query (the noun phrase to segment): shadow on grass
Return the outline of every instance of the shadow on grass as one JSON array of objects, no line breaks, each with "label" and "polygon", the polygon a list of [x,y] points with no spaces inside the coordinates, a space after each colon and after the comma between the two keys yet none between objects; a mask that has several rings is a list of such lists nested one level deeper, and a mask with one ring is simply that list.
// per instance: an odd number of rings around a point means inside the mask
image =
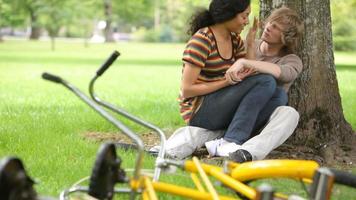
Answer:
[{"label": "shadow on grass", "polygon": [[340,71],[347,70],[356,71],[356,63],[354,64],[337,64],[336,66],[336,70]]}]

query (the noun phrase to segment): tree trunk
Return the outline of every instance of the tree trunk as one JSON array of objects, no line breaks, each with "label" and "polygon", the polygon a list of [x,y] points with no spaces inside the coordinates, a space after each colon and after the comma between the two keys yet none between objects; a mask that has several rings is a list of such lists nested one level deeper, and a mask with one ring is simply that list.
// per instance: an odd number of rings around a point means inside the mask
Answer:
[{"label": "tree trunk", "polygon": [[112,18],[112,4],[111,0],[104,0],[104,9],[106,21],[106,26],[104,30],[105,38],[105,42],[114,42],[113,33],[112,26],[111,28]]},{"label": "tree trunk", "polygon": [[41,34],[41,28],[39,27],[36,13],[31,9],[29,9],[31,22],[31,27],[30,40],[38,40]]},{"label": "tree trunk", "polygon": [[287,142],[294,145],[309,147],[329,162],[333,160],[339,161],[340,155],[336,152],[341,152],[345,157],[345,151],[339,151],[350,148],[355,139],[355,136],[351,127],[346,121],[343,114],[336,75],[334,60],[332,38],[330,4],[330,0],[260,0],[260,18],[265,19],[273,8],[279,7],[285,5],[292,9],[296,10],[304,20],[305,24],[305,31],[299,48],[298,53],[304,64],[303,72],[293,85],[289,93],[289,105],[297,109],[300,114],[300,121],[297,129],[295,133]]},{"label": "tree trunk", "polygon": [[161,16],[160,9],[160,0],[155,0],[154,15],[154,28],[157,32],[159,30],[160,26],[160,14]]},{"label": "tree trunk", "polygon": [[50,39],[51,37],[51,50],[54,51],[55,51],[55,36],[51,36]]}]

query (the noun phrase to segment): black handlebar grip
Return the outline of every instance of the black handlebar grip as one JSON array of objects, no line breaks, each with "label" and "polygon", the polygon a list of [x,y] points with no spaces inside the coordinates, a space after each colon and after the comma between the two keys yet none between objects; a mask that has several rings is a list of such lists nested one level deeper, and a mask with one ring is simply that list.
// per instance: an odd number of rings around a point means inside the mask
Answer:
[{"label": "black handlebar grip", "polygon": [[117,58],[120,54],[119,52],[115,50],[107,60],[96,73],[98,75],[96,76],[101,76],[111,65]]},{"label": "black handlebar grip", "polygon": [[335,181],[336,183],[348,186],[355,188],[356,188],[356,175],[355,175],[351,173],[338,170],[334,169],[331,169],[332,172],[335,176]]},{"label": "black handlebar grip", "polygon": [[58,83],[62,83],[63,81],[61,77],[54,75],[44,72],[42,75],[42,77],[43,79]]}]

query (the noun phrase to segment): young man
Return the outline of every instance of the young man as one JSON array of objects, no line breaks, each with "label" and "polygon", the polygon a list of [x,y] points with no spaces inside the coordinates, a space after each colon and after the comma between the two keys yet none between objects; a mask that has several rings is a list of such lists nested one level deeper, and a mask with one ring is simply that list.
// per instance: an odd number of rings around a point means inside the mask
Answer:
[{"label": "young man", "polygon": [[[269,104],[265,106],[261,111],[255,124],[255,131],[261,128],[268,120],[267,124],[259,134],[253,137],[242,144],[237,144],[232,141],[224,134],[224,131],[212,131],[196,127],[189,126],[179,129],[168,139],[166,151],[169,156],[181,159],[193,153],[195,149],[199,148],[205,144],[210,155],[227,157],[237,162],[242,162],[259,159],[263,159],[269,152],[283,143],[293,132],[297,125],[299,118],[299,114],[291,107],[285,106],[281,106],[274,110],[273,96]],[[247,40],[247,47],[251,57],[255,60],[239,59],[226,71],[226,79],[233,84],[237,84],[253,72],[269,74],[273,76],[277,81],[280,90],[285,89],[283,90],[287,93],[290,86],[302,70],[302,63],[299,57],[293,54],[303,29],[303,23],[294,11],[285,7],[274,10],[266,21],[261,39],[255,41],[256,30],[251,30],[248,35]]]},{"label": "young man", "polygon": [[[264,24],[264,30],[260,40],[252,41],[255,36],[256,31],[250,31],[251,35],[247,40],[248,48],[255,49],[254,54],[255,60],[239,59],[227,72],[227,78],[233,80],[237,78],[241,68],[249,68],[261,73],[267,73],[267,69],[273,69],[273,75],[276,79],[278,85],[284,89],[287,94],[290,87],[301,71],[303,67],[301,59],[295,54],[296,48],[303,31],[303,23],[296,12],[286,7],[282,7],[273,11]],[[229,158],[238,162],[242,162],[251,160],[264,158],[269,152],[284,142],[293,132],[297,124],[299,116],[292,107],[278,107],[270,117],[270,121],[259,135],[252,138],[243,144],[239,150],[229,153]],[[259,116],[264,120],[268,119],[268,116]],[[267,113],[262,111],[260,115]],[[257,153],[258,150],[262,152]],[[224,148],[222,144],[222,149]]]}]

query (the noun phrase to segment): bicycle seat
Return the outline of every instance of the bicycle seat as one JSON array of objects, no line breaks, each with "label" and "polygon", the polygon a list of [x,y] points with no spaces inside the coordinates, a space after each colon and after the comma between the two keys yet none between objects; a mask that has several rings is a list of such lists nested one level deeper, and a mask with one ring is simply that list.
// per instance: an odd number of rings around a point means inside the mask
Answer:
[{"label": "bicycle seat", "polygon": [[117,156],[115,146],[113,143],[104,143],[100,148],[97,154],[95,162],[90,179],[89,184],[89,189],[88,194],[96,198],[101,199],[112,199],[114,192],[114,185],[117,183],[123,183],[127,182],[126,174],[125,174],[124,170],[120,168],[121,164],[121,159]]},{"label": "bicycle seat", "polygon": [[33,187],[34,182],[27,174],[22,162],[19,158],[11,157],[6,157],[0,161],[0,200],[33,200],[37,199],[37,195]]}]

